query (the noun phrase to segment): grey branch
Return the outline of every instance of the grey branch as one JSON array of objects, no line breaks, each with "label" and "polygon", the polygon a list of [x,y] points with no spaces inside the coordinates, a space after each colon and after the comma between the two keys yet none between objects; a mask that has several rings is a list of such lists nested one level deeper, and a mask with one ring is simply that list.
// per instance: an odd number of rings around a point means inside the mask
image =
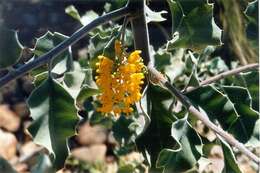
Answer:
[{"label": "grey branch", "polygon": [[67,39],[62,42],[54,48],[45,54],[32,61],[31,61],[24,65],[18,68],[13,71],[11,71],[6,75],[0,79],[0,88],[2,87],[11,81],[22,76],[27,73],[34,69],[43,65],[47,63],[53,58],[57,56],[63,52],[70,46],[74,44],[85,36],[90,31],[96,27],[100,25],[108,22],[111,20],[117,19],[130,14],[132,9],[127,6],[126,6],[122,8],[111,12],[104,15],[94,20],[90,23],[88,25],[84,26],[77,31]]},{"label": "grey branch", "polygon": [[[255,64],[250,64],[239,67],[235,69],[233,69],[229,71],[224,72],[207,79],[201,82],[200,81],[200,86],[201,86],[213,83],[224,78],[228,76],[235,75],[242,72],[249,71],[253,69],[259,69],[259,64],[257,63],[253,63]],[[188,87],[186,90],[186,92],[190,92],[196,89],[196,87]]]}]

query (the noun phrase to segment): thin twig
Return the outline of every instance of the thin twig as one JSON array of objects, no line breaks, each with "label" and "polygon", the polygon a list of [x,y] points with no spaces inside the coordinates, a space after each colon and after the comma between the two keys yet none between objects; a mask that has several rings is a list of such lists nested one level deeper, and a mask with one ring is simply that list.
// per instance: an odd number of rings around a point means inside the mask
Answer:
[{"label": "thin twig", "polygon": [[255,63],[256,64],[249,64],[235,69],[221,73],[213,77],[209,78],[208,79],[201,82],[200,85],[206,85],[212,83],[216,81],[224,78],[231,75],[237,74],[244,71],[248,71],[256,68],[259,68],[259,64]]},{"label": "thin twig", "polygon": [[17,69],[13,71],[11,71],[6,75],[0,79],[0,88],[7,84],[9,82],[17,78],[22,76],[32,70],[47,63],[53,58],[57,56],[63,52],[70,46],[74,44],[81,39],[90,31],[96,27],[102,24],[109,22],[110,20],[117,19],[121,17],[126,16],[130,14],[132,9],[127,6],[126,6],[122,8],[111,12],[104,15],[94,20],[90,23],[88,25],[84,26],[74,33],[73,35],[62,42],[54,48],[45,54],[39,57],[32,61],[31,61]]},{"label": "thin twig", "polygon": [[[219,80],[227,77],[228,76],[234,75],[245,71],[249,71],[253,69],[259,69],[259,64],[257,63],[253,63],[255,64],[250,64],[239,67],[235,69],[233,69],[229,71],[224,72],[207,79],[201,82],[200,81],[200,86],[207,85],[215,82]],[[188,87],[186,90],[186,92],[190,92],[196,89],[196,87]]]},{"label": "thin twig", "polygon": [[228,143],[232,145],[238,149],[243,153],[253,160],[259,164],[260,163],[260,159],[253,153],[242,144],[229,134],[221,128],[217,126],[208,119],[208,117],[207,117],[196,109],[191,103],[187,97],[181,93],[181,92],[168,82],[166,78],[152,66],[149,66],[148,69],[151,75],[159,81],[159,84],[163,86],[169,90],[172,94],[174,96],[187,108],[187,110],[195,116],[204,123],[207,127],[211,129],[225,139]]}]

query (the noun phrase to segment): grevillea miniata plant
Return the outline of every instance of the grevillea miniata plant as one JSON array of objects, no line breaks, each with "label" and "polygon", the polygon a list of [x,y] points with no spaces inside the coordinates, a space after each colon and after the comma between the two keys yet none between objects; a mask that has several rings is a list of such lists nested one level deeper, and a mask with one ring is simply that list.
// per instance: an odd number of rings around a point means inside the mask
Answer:
[{"label": "grevillea miniata plant", "polygon": [[[34,143],[42,147],[33,155],[40,155],[41,160],[34,165],[30,170],[49,173],[58,171],[83,172],[131,173],[164,172],[206,172],[206,166],[211,164],[211,152],[215,145],[220,147],[222,155],[221,160],[223,164],[219,172],[240,173],[244,171],[237,158],[243,156],[247,157],[253,171],[259,171],[260,158],[256,155],[260,145],[259,136],[259,82],[258,39],[251,35],[258,34],[258,22],[257,17],[258,1],[214,0],[169,0],[156,2],[143,0],[117,1],[106,3],[102,16],[92,10],[81,16],[74,6],[68,6],[65,10],[68,16],[73,17],[82,27],[69,36],[49,31],[38,39],[32,49],[24,46],[18,40],[17,31],[10,30],[0,19],[0,68],[7,73],[0,78],[0,87],[4,88],[12,81],[26,75],[32,77],[35,88],[27,99],[27,105],[30,110],[31,122],[27,129]],[[72,154],[77,143],[74,139],[83,122],[90,126],[99,125],[106,129],[107,137],[103,143],[106,147],[105,160],[89,162],[83,162]],[[71,53],[80,50],[70,47],[85,37],[85,55]],[[7,172],[15,171],[4,159],[0,159],[0,171],[3,164]],[[26,49],[32,55],[27,62],[23,62],[20,58]],[[155,12],[152,3],[163,4],[164,11]],[[173,25],[170,29],[165,27],[165,23]]]}]

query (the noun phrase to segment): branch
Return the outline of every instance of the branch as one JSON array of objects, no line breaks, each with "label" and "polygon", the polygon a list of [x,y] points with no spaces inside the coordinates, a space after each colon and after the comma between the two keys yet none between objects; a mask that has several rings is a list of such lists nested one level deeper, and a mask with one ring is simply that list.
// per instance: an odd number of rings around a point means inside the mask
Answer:
[{"label": "branch", "polygon": [[[229,71],[224,72],[212,77],[205,80],[201,82],[200,81],[200,86],[201,86],[213,83],[228,76],[234,75],[239,73],[241,72],[248,71],[254,69],[259,69],[259,64],[255,63],[254,64],[250,64],[243,66],[240,67]],[[188,87],[186,90],[186,92],[188,92],[192,91],[196,89],[196,87]]]},{"label": "branch", "polygon": [[230,144],[237,148],[238,149],[243,153],[253,160],[259,164],[260,163],[260,159],[242,144],[229,134],[221,128],[217,126],[208,119],[209,118],[205,116],[194,107],[190,102],[188,98],[184,95],[177,89],[167,81],[161,73],[157,71],[154,67],[150,66],[148,68],[150,75],[151,73],[152,78],[157,79],[158,83],[162,86],[166,88],[170,91],[173,96],[176,96],[179,101],[186,107],[188,111],[198,118],[200,120],[209,128],[222,137]]},{"label": "branch", "polygon": [[145,0],[129,0],[129,5],[130,7],[135,9],[137,13],[133,14],[132,13],[132,17],[131,24],[133,33],[135,49],[142,50],[142,55],[144,62],[145,66],[146,64],[147,66],[150,61],[150,54],[148,29],[146,20],[144,8],[145,4]]},{"label": "branch", "polygon": [[47,63],[53,58],[57,56],[63,52],[70,46],[74,44],[85,36],[90,31],[96,27],[100,25],[108,22],[113,19],[117,19],[119,18],[130,14],[132,9],[127,6],[126,6],[122,8],[106,14],[94,20],[90,23],[88,25],[84,26],[81,28],[68,38],[62,42],[54,48],[45,54],[13,71],[11,71],[6,75],[0,79],[0,88],[7,84],[9,82],[13,80],[22,76],[32,70]]},{"label": "branch", "polygon": [[145,0],[138,0],[140,1],[133,0],[129,0],[129,5],[134,4],[133,2],[135,2],[135,4],[136,10],[139,15],[135,18],[133,18],[132,23],[132,27],[134,34],[134,38],[135,48],[141,50],[142,50],[142,56],[144,59],[145,64],[147,65],[148,71],[153,81],[156,81],[156,83],[161,85],[162,87],[166,88],[170,91],[172,95],[176,96],[182,104],[186,107],[188,111],[198,118],[200,120],[208,127],[225,139],[228,143],[234,146],[257,163],[260,163],[260,159],[243,145],[243,144],[238,141],[229,134],[222,129],[218,127],[213,123],[193,106],[190,102],[188,98],[184,95],[177,89],[167,81],[167,80],[161,73],[156,70],[150,62],[151,58],[150,57],[148,32],[147,28],[147,24],[145,19],[144,8]]}]

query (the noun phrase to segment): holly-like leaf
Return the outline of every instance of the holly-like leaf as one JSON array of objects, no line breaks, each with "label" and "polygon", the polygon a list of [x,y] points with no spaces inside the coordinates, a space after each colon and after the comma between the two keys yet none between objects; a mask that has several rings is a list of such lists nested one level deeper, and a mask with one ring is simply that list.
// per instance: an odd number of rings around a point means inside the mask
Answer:
[{"label": "holly-like leaf", "polygon": [[83,107],[83,103],[90,97],[96,95],[100,93],[100,90],[96,88],[91,87],[87,85],[84,85],[79,92],[76,99],[77,107],[78,105],[81,109]]},{"label": "holly-like leaf", "polygon": [[258,0],[252,1],[254,2],[249,3],[246,9],[245,14],[247,18],[248,22],[246,30],[248,38],[254,41],[255,42],[257,42],[256,44],[252,44],[254,45],[258,45],[258,37],[259,33],[258,31],[259,26],[258,21],[258,16],[259,6],[258,8],[259,3]]},{"label": "holly-like leaf", "polygon": [[47,148],[52,155],[53,159],[54,167],[58,169],[63,167],[66,158],[68,154],[67,138],[75,134],[75,130],[74,130],[78,120],[77,111],[74,105],[74,100],[59,83],[50,78],[49,78],[40,85],[40,86],[33,91],[28,100],[28,103],[33,121],[28,129],[33,138],[34,142]]},{"label": "holly-like leaf", "polygon": [[259,71],[252,71],[250,72],[241,74],[241,75],[245,82],[245,86],[248,90],[252,99],[252,108],[257,111],[259,111]]},{"label": "holly-like leaf", "polygon": [[236,159],[232,150],[232,149],[228,143],[224,141],[221,137],[219,137],[221,144],[224,157],[224,168],[222,172],[223,173],[242,173],[239,167],[238,168],[238,163]]},{"label": "holly-like leaf", "polygon": [[149,106],[147,99],[147,94],[145,93],[139,102],[140,103],[136,103],[136,106],[138,114],[136,121],[136,122],[138,126],[136,129],[136,131],[137,137],[138,137],[144,133],[145,133],[146,130],[149,126],[151,122],[151,120],[149,114],[150,113]]},{"label": "holly-like leaf", "polygon": [[73,18],[81,22],[81,18],[78,11],[75,7],[74,5],[71,5],[65,8],[65,13],[69,15]]},{"label": "holly-like leaf", "polygon": [[225,71],[229,70],[227,66],[223,60],[219,57],[216,57],[214,58],[209,61],[205,63],[208,73],[209,71],[211,74],[215,74],[215,75]]},{"label": "holly-like leaf", "polygon": [[171,134],[174,139],[177,143],[177,147],[173,149],[163,149],[160,153],[158,157],[157,164],[156,162],[157,167],[164,167],[164,173],[177,172],[181,172],[186,171],[190,169],[195,166],[195,165],[200,158],[202,153],[202,143],[200,137],[187,121],[187,116],[182,119],[180,119],[176,121],[172,124]]},{"label": "holly-like leaf", "polygon": [[255,124],[255,126],[252,134],[250,139],[249,140],[246,144],[246,146],[255,147],[260,147],[260,139],[259,141],[260,137],[260,130],[259,132],[260,126],[260,119],[258,119]]},{"label": "holly-like leaf", "polygon": [[47,79],[49,74],[48,75],[48,71],[46,71],[41,73],[40,73],[34,76],[33,84],[37,87],[38,86],[44,81]]},{"label": "holly-like leaf", "polygon": [[161,49],[160,49],[156,51],[154,55],[155,65],[156,69],[160,71],[164,70],[166,68],[164,67],[171,64],[171,54],[165,50]]},{"label": "holly-like leaf", "polygon": [[255,125],[255,124],[259,117],[259,113],[255,111],[251,108],[251,99],[247,89],[241,87],[227,86],[222,86],[223,89],[225,93],[230,100],[234,105],[236,111],[239,116],[239,117],[236,122],[234,122],[230,128],[228,130],[234,137],[240,141],[240,142],[245,143],[251,138]]},{"label": "holly-like leaf", "polygon": [[73,70],[65,73],[63,83],[65,87],[69,92],[72,96],[74,98],[76,98],[80,91],[80,90],[85,78],[85,73],[81,68],[79,63],[78,62],[74,62],[73,66]]},{"label": "holly-like leaf", "polygon": [[183,18],[187,15],[195,8],[205,5],[208,2],[205,0],[195,0],[197,1],[189,0],[184,0],[186,1],[180,0],[167,0],[171,12],[172,22],[172,34],[176,31],[182,22]]},{"label": "holly-like leaf", "polygon": [[221,31],[215,23],[213,17],[213,5],[205,4],[203,5],[195,8],[190,11],[187,15],[183,17],[179,27],[178,27],[177,31],[173,35],[173,39],[167,43],[167,49],[170,50],[177,48],[189,48],[195,50],[201,50],[207,46],[210,45],[220,45],[221,43],[220,39],[221,37]]},{"label": "holly-like leaf", "polygon": [[199,81],[197,74],[197,71],[194,69],[193,68],[191,75],[190,75],[188,83],[186,87],[199,87],[200,84]]},{"label": "holly-like leaf", "polygon": [[178,1],[171,0],[167,0],[171,13],[172,21],[172,33],[174,33],[180,24],[182,19],[184,16],[183,12],[181,8],[181,6]]},{"label": "holly-like leaf", "polygon": [[[66,36],[56,32],[52,33],[51,32],[47,32],[46,34],[41,37],[37,39],[36,44],[34,51],[35,57],[36,58],[46,53],[52,49],[63,41],[68,37]],[[72,57],[71,48],[69,47],[66,51],[62,53],[58,56],[53,59],[52,64],[52,72],[59,75],[65,73],[65,72],[70,70],[72,67],[73,62],[72,61]],[[33,74],[39,74],[39,72],[46,71],[47,69],[42,67],[35,71],[33,71]]]},{"label": "holly-like leaf", "polygon": [[87,25],[94,20],[100,16],[95,12],[96,11],[90,10],[88,11],[87,11],[83,16],[82,15],[80,20],[83,25]]},{"label": "holly-like leaf", "polygon": [[227,129],[225,130],[229,129],[232,124],[237,120],[238,116],[235,110],[235,108],[231,101],[228,98],[228,97],[223,94],[215,88],[212,86],[203,86],[195,90],[186,94],[187,97],[196,105],[200,106],[207,114],[211,120],[218,120],[218,121],[222,126],[222,128]]},{"label": "holly-like leaf", "polygon": [[17,32],[10,30],[0,24],[0,39],[1,37],[0,46],[0,69],[2,68],[6,68],[18,62],[19,59],[21,55],[22,49],[22,47],[18,40],[17,36]]},{"label": "holly-like leaf", "polygon": [[211,86],[205,86],[197,89],[187,94],[187,95],[194,103],[202,108],[206,113],[212,121],[216,120],[220,123],[223,128],[233,135],[237,139],[241,142],[246,143],[251,137],[257,120],[260,114],[251,108],[251,99],[249,93],[246,88],[231,86],[233,87],[223,86],[221,87],[222,93],[215,88]]},{"label": "holly-like leaf", "polygon": [[146,103],[148,108],[147,112],[150,117],[150,123],[147,129],[143,132],[141,136],[136,139],[138,149],[142,152],[152,169],[159,170],[155,167],[156,165],[156,161],[161,150],[165,148],[171,148],[177,143],[171,136],[171,128],[172,124],[175,120],[175,118],[172,113],[172,112],[168,110],[168,105],[166,106],[163,102],[166,100],[172,100],[172,98],[167,91],[154,86],[149,86],[147,90],[147,103]]},{"label": "holly-like leaf", "polygon": [[[89,41],[88,52],[90,60],[90,65],[94,70],[96,67],[95,65],[98,60],[98,56],[103,54],[104,52],[109,54],[109,49],[111,52],[112,50],[111,55],[113,55],[114,49],[113,50],[114,46],[113,44],[115,40],[114,38],[112,41],[113,36],[111,35],[116,35],[117,31],[118,31],[118,27],[111,30],[112,29],[108,29],[108,31],[99,32],[92,36]],[[114,57],[110,57],[108,58],[112,58]],[[105,51],[104,49],[105,47]]]},{"label": "holly-like leaf", "polygon": [[242,73],[232,76],[227,76],[225,79],[225,85],[239,86],[247,89],[250,96],[250,105],[254,110],[259,112],[259,71],[257,70],[252,70],[252,71],[244,73]]},{"label": "holly-like leaf", "polygon": [[191,0],[174,0],[177,1],[179,3],[182,9],[184,15],[188,15],[192,10],[198,7],[200,7],[206,4],[207,4],[207,0],[195,0],[197,1]]},{"label": "holly-like leaf", "polygon": [[155,12],[151,10],[148,6],[145,5],[146,21],[147,23],[152,22],[161,22],[167,20],[161,16],[163,15],[161,14],[166,14],[167,12],[168,11],[163,11],[165,10],[159,12]]},{"label": "holly-like leaf", "polygon": [[114,136],[116,140],[122,144],[126,143],[127,144],[133,142],[134,136],[134,130],[136,129],[130,128],[131,124],[135,121],[133,119],[129,117],[125,117],[124,115],[121,115],[119,119],[115,122],[112,128],[113,132],[113,136]]}]

